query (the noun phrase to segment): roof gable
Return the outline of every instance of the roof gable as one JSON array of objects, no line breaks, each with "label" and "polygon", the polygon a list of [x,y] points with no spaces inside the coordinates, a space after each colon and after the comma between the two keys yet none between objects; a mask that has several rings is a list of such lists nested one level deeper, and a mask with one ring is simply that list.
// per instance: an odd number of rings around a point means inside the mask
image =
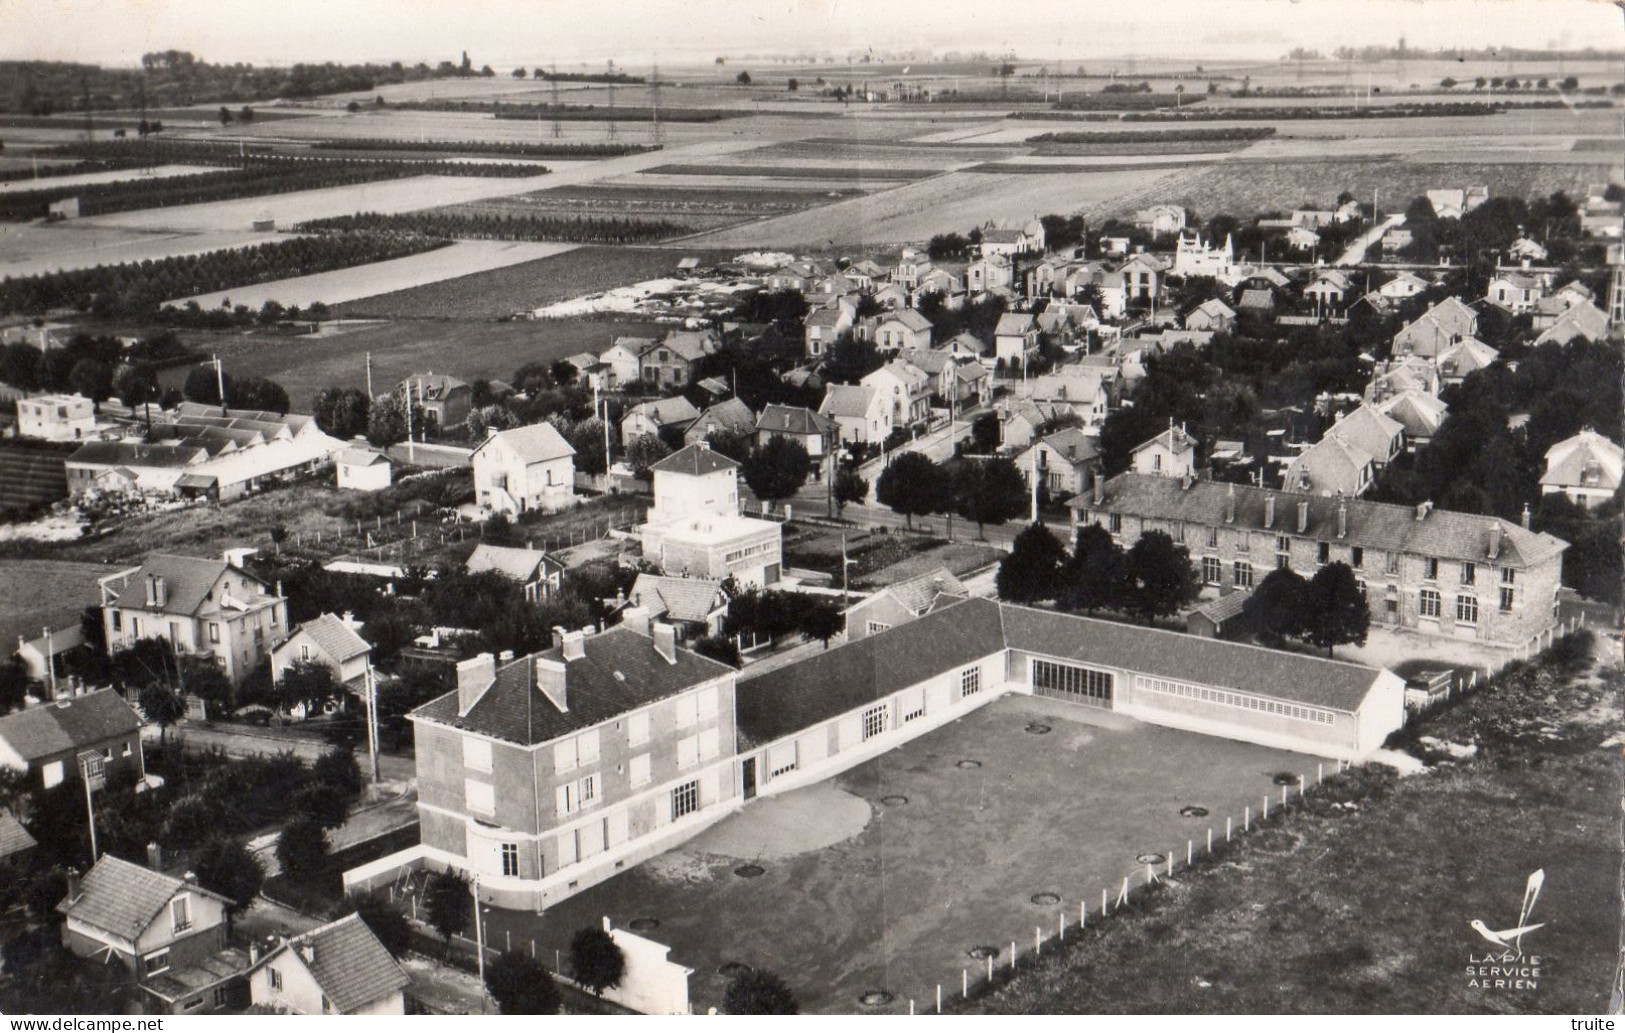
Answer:
[{"label": "roof gable", "polygon": [[230,903],[223,896],[178,878],[105,854],[81,879],[79,896],[66,898],[55,909],[65,916],[133,943],[161,913],[172,898],[183,891]]},{"label": "roof gable", "polygon": [[261,965],[295,955],[336,1012],[351,1013],[404,989],[410,984],[409,977],[372,932],[359,914],[355,913],[295,937],[262,959]]}]

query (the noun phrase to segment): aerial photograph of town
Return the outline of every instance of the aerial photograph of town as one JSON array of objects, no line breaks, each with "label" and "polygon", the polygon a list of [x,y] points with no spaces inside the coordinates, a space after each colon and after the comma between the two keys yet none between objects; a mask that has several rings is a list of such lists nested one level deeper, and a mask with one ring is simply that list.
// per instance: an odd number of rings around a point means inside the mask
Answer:
[{"label": "aerial photograph of town", "polygon": [[1625,255],[1625,5],[1574,0],[1032,0],[1018,5],[862,0],[420,0],[0,0],[0,1014],[129,1017],[123,1031],[269,1015],[1170,1015],[1609,1015],[1625,1010],[1621,944]]}]

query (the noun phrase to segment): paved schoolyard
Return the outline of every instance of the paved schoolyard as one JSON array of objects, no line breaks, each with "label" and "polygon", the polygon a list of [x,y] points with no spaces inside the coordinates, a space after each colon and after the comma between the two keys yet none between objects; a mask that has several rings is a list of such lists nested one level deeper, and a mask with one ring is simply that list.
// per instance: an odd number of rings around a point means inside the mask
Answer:
[{"label": "paved schoolyard", "polygon": [[[1060,910],[1075,925],[1080,898],[1098,912],[1102,888],[1118,886],[1126,873],[1143,877],[1142,852],[1183,852],[1187,838],[1201,842],[1210,823],[1222,838],[1225,818],[1280,792],[1271,779],[1279,771],[1301,772],[1313,781],[1318,761],[1301,755],[1152,726],[1065,703],[1012,695],[819,786],[756,802],[684,845],[584,892],[542,914],[488,911],[486,940],[494,946],[530,947],[550,961],[575,930],[609,917],[622,928],[643,917],[659,921],[649,936],[672,947],[671,959],[692,968],[691,995],[696,1012],[719,1003],[726,981],[717,969],[731,960],[777,971],[791,983],[807,1012],[859,1012],[858,995],[882,987],[896,995],[893,1012],[929,1007],[937,984],[957,990],[972,946],[1021,944],[1030,951],[1036,924],[1052,935]],[[733,873],[743,863],[760,862],[766,874],[748,880]],[[1033,894],[1057,893],[1060,905],[1034,905]],[[1206,807],[1208,818],[1181,817],[1184,805]],[[1049,734],[1029,734],[1033,722],[1053,727]],[[981,761],[978,768],[960,768],[960,760]]]}]

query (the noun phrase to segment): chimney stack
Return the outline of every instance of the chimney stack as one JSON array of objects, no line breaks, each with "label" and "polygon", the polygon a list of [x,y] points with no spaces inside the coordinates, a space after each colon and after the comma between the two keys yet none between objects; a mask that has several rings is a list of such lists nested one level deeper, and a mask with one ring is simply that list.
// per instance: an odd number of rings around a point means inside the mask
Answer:
[{"label": "chimney stack", "polygon": [[71,904],[79,899],[82,894],[81,887],[81,877],[77,868],[69,868],[66,873],[67,890],[66,895],[67,902]]},{"label": "chimney stack", "polygon": [[568,713],[567,681],[567,668],[565,662],[542,657],[534,659],[536,686],[561,713]]},{"label": "chimney stack", "polygon": [[1104,479],[1101,472],[1096,471],[1093,476],[1093,501],[1096,506],[1101,505],[1104,501],[1105,494],[1104,489]]},{"label": "chimney stack", "polygon": [[569,631],[562,636],[561,651],[563,658],[566,662],[582,659],[585,655],[584,646],[584,633],[580,631]]},{"label": "chimney stack", "polygon": [[1263,527],[1267,529],[1273,528],[1275,516],[1275,496],[1272,494],[1266,494],[1265,500],[1263,522]]},{"label": "chimney stack", "polygon": [[1300,535],[1307,531],[1309,514],[1309,503],[1305,500],[1300,500],[1297,504],[1297,530]]},{"label": "chimney stack", "polygon": [[669,665],[677,663],[676,650],[676,631],[673,625],[663,622],[655,622],[652,626],[652,636],[655,649],[664,658]]},{"label": "chimney stack", "polygon": [[1527,530],[1531,528],[1531,508],[1526,502],[1522,508],[1521,521],[1522,527]]},{"label": "chimney stack", "polygon": [[551,629],[551,640],[553,648],[561,648],[566,630],[561,626],[553,626]]},{"label": "chimney stack", "polygon": [[1236,517],[1236,496],[1234,483],[1230,483],[1227,493],[1225,508],[1225,524],[1234,524]]},{"label": "chimney stack", "polygon": [[1424,521],[1432,509],[1433,504],[1431,500],[1426,500],[1416,505],[1415,511],[1415,519],[1419,522]]},{"label": "chimney stack", "polygon": [[650,613],[647,607],[639,605],[625,608],[622,612],[622,624],[628,629],[646,637],[650,635]]},{"label": "chimney stack", "polygon": [[306,940],[299,945],[298,950],[299,953],[307,964],[314,964],[316,952],[313,941]]},{"label": "chimney stack", "polygon": [[147,866],[154,871],[163,871],[163,853],[162,848],[158,842],[154,841],[147,844]]},{"label": "chimney stack", "polygon": [[1348,509],[1346,500],[1339,498],[1337,514],[1337,535],[1340,540],[1348,537]]},{"label": "chimney stack", "polygon": [[458,694],[459,716],[465,716],[479,700],[495,678],[496,670],[496,660],[493,654],[487,652],[470,659],[459,662],[456,669]]},{"label": "chimney stack", "polygon": [[1503,531],[1499,520],[1491,520],[1489,532],[1488,558],[1492,560],[1498,560],[1502,545]]}]

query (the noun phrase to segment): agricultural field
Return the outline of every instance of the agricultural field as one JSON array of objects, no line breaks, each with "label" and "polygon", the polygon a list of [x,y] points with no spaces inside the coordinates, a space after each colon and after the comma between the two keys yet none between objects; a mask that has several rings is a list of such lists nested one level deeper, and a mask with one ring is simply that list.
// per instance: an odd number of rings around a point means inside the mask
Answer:
[{"label": "agricultural field", "polygon": [[759,186],[733,181],[721,184],[710,177],[677,180],[640,174],[634,184],[604,183],[552,189],[487,200],[450,209],[483,212],[542,214],[550,216],[600,217],[677,222],[702,231],[803,210],[860,194],[857,186],[841,183],[821,183],[808,188],[792,183],[769,182]]},{"label": "agricultural field", "polygon": [[124,228],[80,221],[60,223],[0,224],[0,279],[92,267],[97,265],[154,260],[246,246],[277,238],[273,233],[251,231],[248,227],[208,232],[170,232]]},{"label": "agricultural field", "polygon": [[574,245],[549,243],[492,241],[459,241],[447,247],[417,255],[316,274],[273,281],[169,301],[178,306],[194,301],[204,309],[245,305],[256,310],[268,301],[305,308],[318,301],[331,305],[398,291],[546,258],[572,250]]},{"label": "agricultural field", "polygon": [[0,193],[25,192],[137,180],[158,179],[180,176],[227,172],[225,168],[219,167],[186,165],[163,165],[150,168],[136,169],[120,169],[47,177],[39,180],[29,179],[0,182]]},{"label": "agricultural field", "polygon": [[375,295],[338,306],[335,311],[348,318],[457,319],[498,319],[626,284],[671,274],[682,253],[665,250],[586,246],[552,258],[544,258],[408,289]]}]

